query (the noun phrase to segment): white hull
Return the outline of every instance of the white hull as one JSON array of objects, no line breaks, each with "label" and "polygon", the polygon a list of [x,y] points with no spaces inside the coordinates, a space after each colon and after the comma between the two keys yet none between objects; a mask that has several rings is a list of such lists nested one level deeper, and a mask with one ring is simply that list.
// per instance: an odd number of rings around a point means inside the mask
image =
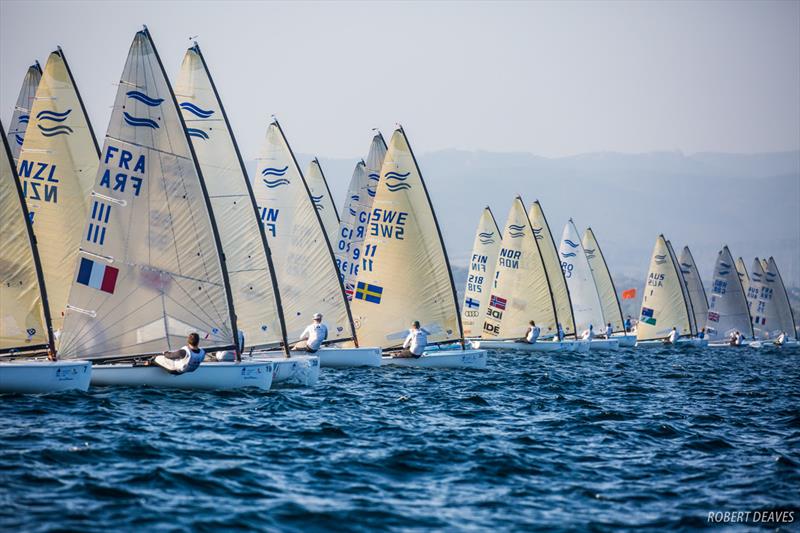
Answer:
[{"label": "white hull", "polygon": [[472,347],[478,349],[490,349],[500,351],[507,351],[531,353],[536,352],[555,352],[584,353],[590,351],[589,343],[585,341],[540,341],[532,344],[514,341],[490,340],[475,340],[470,342]]},{"label": "white hull", "polygon": [[615,351],[619,349],[620,345],[619,341],[615,338],[607,339],[600,339],[594,338],[588,343],[590,347],[590,351]]},{"label": "white hull", "polygon": [[[686,338],[678,338],[676,345],[678,347],[707,347],[709,343],[708,339]],[[650,340],[646,341],[637,341],[636,346],[664,346],[665,342],[662,340]]]},{"label": "white hull", "polygon": [[268,362],[273,364],[272,388],[285,387],[313,387],[318,382],[320,371],[320,359],[314,354],[295,352],[288,358],[281,354],[263,352],[252,355],[252,361]]},{"label": "white hull", "polygon": [[319,357],[321,367],[339,368],[362,367],[377,367],[381,366],[382,351],[379,347],[353,348],[340,348],[331,346],[322,348],[313,354]]},{"label": "white hull", "polygon": [[424,353],[420,358],[404,358],[382,357],[381,362],[381,366],[401,366],[431,368],[441,368],[458,369],[471,368],[482,369],[486,367],[487,357],[487,351],[483,349],[472,349],[462,350],[438,350],[428,353]]},{"label": "white hull", "polygon": [[88,390],[92,373],[92,364],[87,361],[37,361],[15,362],[0,362],[0,393],[44,393],[71,390]]},{"label": "white hull", "polygon": [[637,340],[635,335],[621,334],[616,334],[612,336],[612,338],[618,340],[620,347],[635,347]]},{"label": "white hull", "polygon": [[204,362],[195,371],[178,375],[171,374],[157,366],[137,366],[127,363],[97,365],[93,366],[91,385],[96,386],[143,386],[168,388],[210,390],[233,389],[252,387],[267,390],[272,385],[273,365],[268,362],[258,362],[248,361],[239,363],[231,362]]}]

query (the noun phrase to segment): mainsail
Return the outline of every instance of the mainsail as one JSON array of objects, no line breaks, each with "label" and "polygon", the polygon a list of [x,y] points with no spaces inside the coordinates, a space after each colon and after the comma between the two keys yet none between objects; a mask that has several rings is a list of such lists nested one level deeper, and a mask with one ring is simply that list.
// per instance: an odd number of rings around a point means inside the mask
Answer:
[{"label": "mainsail", "polygon": [[156,353],[184,345],[187,333],[198,332],[206,349],[234,349],[237,335],[228,281],[219,239],[205,185],[176,100],[147,28],[136,34],[126,60],[101,157],[101,163],[91,195],[92,204],[71,289],[60,350],[65,357],[102,358]]},{"label": "mainsail", "polygon": [[343,206],[340,228],[336,243],[336,260],[348,299],[352,300],[355,287],[355,280],[361,260],[362,246],[366,233],[369,218],[387,148],[382,133],[377,133],[372,141],[366,163],[362,161],[356,165],[348,190],[348,196]]},{"label": "mainsail", "polygon": [[708,309],[708,303],[707,296],[696,263],[688,246],[684,246],[679,261],[679,268],[687,289],[696,328],[698,332],[705,327],[707,319]]},{"label": "mainsail", "polygon": [[482,318],[485,314],[488,306],[490,293],[494,286],[495,269],[500,248],[502,236],[490,208],[486,206],[482,211],[478,226],[469,264],[468,276],[462,309],[462,321],[465,337],[481,336]]},{"label": "mainsail", "polygon": [[775,272],[771,276],[764,270],[762,261],[755,257],[751,267],[748,291],[748,304],[752,321],[754,337],[758,339],[767,339],[776,338],[780,333],[782,327],[775,296]]},{"label": "mainsail", "polygon": [[658,235],[651,259],[646,284],[643,291],[643,300],[637,330],[637,341],[662,339],[668,336],[674,326],[684,335],[691,333],[689,309],[685,300],[676,261],[663,235]]},{"label": "mainsail", "polygon": [[268,348],[286,344],[286,335],[277,283],[267,240],[258,216],[250,182],[226,113],[199,46],[196,42],[186,51],[175,87],[176,96],[206,185],[213,214],[217,224],[230,282],[238,329],[244,333],[247,347]]},{"label": "mainsail", "polygon": [[37,61],[28,68],[13,112],[12,119],[8,133],[8,140],[15,165],[15,167],[18,160],[20,150],[23,144],[25,135],[31,116],[31,111],[38,86],[42,76],[42,71],[39,63]]},{"label": "mainsail", "polygon": [[11,149],[2,124],[0,124],[0,135],[3,145],[0,154],[0,303],[0,353],[45,350],[54,347],[49,313],[34,239],[28,219],[28,214],[14,166]]},{"label": "mainsail", "polygon": [[570,219],[564,228],[559,251],[562,270],[568,286],[572,302],[576,328],[579,333],[588,330],[590,325],[594,327],[595,333],[600,334],[605,328],[603,309],[591,269],[574,222]]},{"label": "mainsail", "polygon": [[355,291],[351,306],[360,343],[387,349],[402,345],[411,322],[417,320],[429,333],[428,342],[437,343],[462,339],[462,330],[456,294],[447,254],[423,178],[403,129],[399,127],[393,135],[382,167],[365,239]]},{"label": "mainsail", "polygon": [[[90,195],[99,164],[99,148],[84,105],[63,52],[60,48],[49,55],[31,110],[29,125],[19,157],[18,171],[36,239],[48,296],[48,303],[53,316],[53,326],[58,337],[62,328],[73,274],[72,269],[78,259],[78,249],[83,239],[90,206]],[[98,226],[93,226],[90,238],[99,240],[103,238]]]},{"label": "mainsail", "polygon": [[714,270],[714,274],[706,326],[709,340],[718,341],[728,340],[733,332],[738,331],[748,337],[752,337],[753,332],[747,299],[731,254],[727,246],[724,246],[718,255]]},{"label": "mainsail", "polygon": [[328,235],[328,238],[332,246],[337,240],[340,221],[328,184],[318,159],[314,158],[309,164],[305,177],[314,205],[317,210],[322,221],[323,226]]},{"label": "mainsail", "polygon": [[688,333],[684,331],[680,332],[684,335],[695,336],[699,331],[697,326],[696,319],[688,289],[684,276],[681,273],[677,255],[673,248],[670,240],[667,240],[667,246],[669,250],[669,256],[673,263],[675,271],[678,273],[678,278],[681,288],[684,302],[687,308],[689,319],[689,325],[690,325]]},{"label": "mainsail", "polygon": [[532,228],[544,266],[556,313],[556,322],[560,323],[566,336],[576,336],[576,330],[571,298],[556,245],[540,202],[536,200],[532,205],[528,214]]},{"label": "mainsail", "polygon": [[601,304],[604,322],[611,323],[614,333],[625,332],[624,325],[619,299],[607,263],[592,228],[587,228],[583,236],[582,243],[586,257],[590,266]]},{"label": "mainsail", "polygon": [[328,238],[306,182],[278,122],[274,121],[269,125],[257,162],[256,177],[253,188],[259,215],[272,250],[274,266],[281,293],[288,340],[292,342],[298,341],[304,329],[311,323],[314,313],[322,313],[324,322],[329,326],[329,341],[339,342],[354,338],[351,318]]},{"label": "mainsail", "polygon": [[526,213],[524,203],[520,197],[516,197],[509,212],[495,269],[496,273],[494,287],[490,292],[490,298],[486,309],[482,337],[486,339],[517,339],[523,337],[530,321],[534,320],[541,329],[543,338],[555,336],[557,329],[557,319],[554,302],[536,234]]},{"label": "mainsail", "polygon": [[791,338],[797,338],[797,332],[794,317],[786,289],[774,258],[770,257],[767,263],[766,274],[766,283],[772,287],[773,303],[776,308],[779,328],[773,331],[779,335],[781,331]]},{"label": "mainsail", "polygon": [[736,269],[743,287],[745,294],[748,294],[749,286],[749,276],[743,259],[740,256],[736,261]]}]

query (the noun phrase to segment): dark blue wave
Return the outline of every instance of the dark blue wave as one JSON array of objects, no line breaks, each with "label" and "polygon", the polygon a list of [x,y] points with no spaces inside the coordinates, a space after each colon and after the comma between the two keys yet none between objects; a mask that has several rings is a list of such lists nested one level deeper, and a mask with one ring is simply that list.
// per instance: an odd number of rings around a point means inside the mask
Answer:
[{"label": "dark blue wave", "polygon": [[312,201],[315,203],[321,202],[323,195],[319,195],[317,196],[311,195]]},{"label": "dark blue wave", "polygon": [[379,181],[380,177],[379,174],[375,173],[370,173],[368,176],[369,180],[375,181]]},{"label": "dark blue wave", "polygon": [[135,117],[126,112],[123,112],[124,117],[124,121],[129,125],[135,127],[148,127],[154,129],[158,129],[159,125],[153,120],[148,118],[143,118]]},{"label": "dark blue wave", "polygon": [[720,276],[727,276],[730,272],[730,270],[728,270],[722,271],[722,269],[719,273]]},{"label": "dark blue wave", "polygon": [[263,176],[281,176],[285,175],[288,170],[288,165],[282,168],[270,167],[266,168],[261,172]]},{"label": "dark blue wave", "polygon": [[139,91],[131,90],[126,93],[126,97],[127,96],[144,104],[151,107],[156,107],[163,103],[164,99],[162,98],[153,98]]},{"label": "dark blue wave", "polygon": [[495,242],[495,240],[490,238],[488,238],[482,239],[484,238],[480,239],[481,244],[491,244]]},{"label": "dark blue wave", "polygon": [[214,110],[205,110],[190,102],[183,102],[179,104],[181,108],[191,113],[200,118],[208,118],[214,114]]},{"label": "dark blue wave", "polygon": [[488,238],[493,236],[494,234],[494,232],[482,232],[478,234],[479,236]]},{"label": "dark blue wave", "polygon": [[525,225],[518,225],[512,224],[508,226],[511,229],[516,231],[520,231],[524,229],[525,227]]},{"label": "dark blue wave", "polygon": [[356,216],[357,214],[357,213],[354,209],[350,208],[349,207],[349,211],[352,216]]},{"label": "dark blue wave", "polygon": [[51,110],[44,110],[37,113],[37,118],[41,120],[48,120],[56,122],[63,122],[68,117],[72,110],[73,109],[69,109],[64,112],[59,113]]},{"label": "dark blue wave", "polygon": [[397,183],[395,184],[387,184],[387,189],[391,192],[396,192],[402,190],[406,190],[411,188],[411,185],[410,185],[406,183]]},{"label": "dark blue wave", "polygon": [[26,115],[21,115],[18,117],[18,121],[20,124],[29,122],[29,115],[25,114]]},{"label": "dark blue wave", "polygon": [[732,268],[732,265],[728,264],[724,262],[720,262],[720,265],[725,268]]},{"label": "dark blue wave", "polygon": [[568,245],[573,248],[577,248],[579,245],[579,244],[574,242],[569,239],[564,239],[564,242]]},{"label": "dark blue wave", "polygon": [[526,234],[523,232],[511,232],[510,235],[513,238],[519,238],[524,236]]},{"label": "dark blue wave", "polygon": [[22,146],[23,142],[24,142],[24,138],[18,134],[15,134],[15,140],[18,145]]},{"label": "dark blue wave", "polygon": [[565,258],[574,257],[576,257],[577,254],[574,252],[566,252],[568,253],[561,252],[561,256]]},{"label": "dark blue wave", "polygon": [[37,124],[38,129],[41,130],[43,135],[49,137],[64,134],[70,135],[69,134],[73,133],[73,129],[66,125],[59,125],[51,127],[46,127],[41,124]]},{"label": "dark blue wave", "polygon": [[289,179],[283,178],[277,179],[272,181],[264,179],[262,180],[267,188],[276,188],[290,183]]},{"label": "dark blue wave", "polygon": [[367,192],[370,197],[375,197],[376,193],[376,191],[371,189],[368,189]]},{"label": "dark blue wave", "polygon": [[385,178],[389,179],[404,180],[410,175],[410,171],[403,174],[396,172],[392,171],[385,173]]},{"label": "dark blue wave", "polygon": [[205,139],[209,139],[209,137],[208,133],[201,129],[197,128],[191,128],[187,127],[186,130],[188,135],[192,137],[195,137]]}]

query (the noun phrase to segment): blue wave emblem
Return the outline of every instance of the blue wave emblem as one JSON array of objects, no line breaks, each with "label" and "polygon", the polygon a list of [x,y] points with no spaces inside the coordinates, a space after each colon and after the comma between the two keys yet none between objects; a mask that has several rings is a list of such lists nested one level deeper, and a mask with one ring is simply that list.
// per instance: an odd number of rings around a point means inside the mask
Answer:
[{"label": "blue wave emblem", "polygon": [[494,232],[481,232],[480,234],[479,232],[479,236],[485,238],[490,238],[494,236]]},{"label": "blue wave emblem", "polygon": [[179,104],[180,108],[191,113],[200,118],[206,119],[210,117],[214,114],[214,110],[205,110],[190,102],[183,102]]},{"label": "blue wave emblem", "polygon": [[154,121],[152,119],[135,117],[126,112],[123,112],[124,117],[124,121],[129,125],[135,127],[148,127],[154,129],[158,129],[159,125]]},{"label": "blue wave emblem", "polygon": [[666,263],[666,254],[662,255],[655,255],[655,262],[658,266],[659,265]]},{"label": "blue wave emblem", "polygon": [[480,243],[485,245],[494,243],[495,241],[494,239],[490,238],[485,239],[481,238],[480,241]]},{"label": "blue wave emblem", "polygon": [[359,195],[352,195],[351,198],[351,200],[355,201],[359,201],[360,197]]},{"label": "blue wave emblem", "polygon": [[375,181],[379,181],[380,176],[376,173],[370,173],[368,176],[369,180]]},{"label": "blue wave emblem", "polygon": [[323,210],[324,208],[325,207],[321,204],[322,198],[323,200],[323,195],[319,195],[317,196],[311,195],[312,202],[314,203],[316,209],[319,210]]},{"label": "blue wave emblem", "polygon": [[204,130],[196,128],[188,128],[187,126],[186,131],[189,136],[194,137],[205,139],[209,139],[209,135]]},{"label": "blue wave emblem", "polygon": [[20,124],[29,122],[29,115],[25,114],[27,115],[21,115],[18,117],[18,121]]},{"label": "blue wave emblem", "polygon": [[22,146],[24,139],[21,135],[17,134],[15,134],[15,138],[16,142],[19,146]]},{"label": "blue wave emblem", "polygon": [[561,256],[565,258],[574,257],[576,257],[577,254],[575,252],[571,252],[565,253],[561,252]]},{"label": "blue wave emblem", "polygon": [[64,134],[68,135],[72,133],[73,129],[68,126],[64,125],[59,125],[51,127],[46,127],[41,124],[37,124],[37,126],[44,136],[51,137]]},{"label": "blue wave emblem", "polygon": [[585,254],[588,259],[591,259],[595,258],[595,249],[584,249]]},{"label": "blue wave emblem", "polygon": [[410,174],[410,172],[403,174],[397,172],[391,171],[386,173],[385,177],[388,179],[405,180]]},{"label": "blue wave emblem", "polygon": [[512,224],[508,226],[511,230],[518,232],[522,231],[523,230],[525,226],[523,225],[516,225]]},{"label": "blue wave emblem", "polygon": [[370,189],[367,190],[369,196],[371,197],[375,197],[377,191]]},{"label": "blue wave emblem", "polygon": [[730,272],[730,270],[721,270],[719,273],[720,276],[725,276],[729,274]]},{"label": "blue wave emblem", "polygon": [[288,170],[288,165],[282,168],[270,167],[266,168],[261,172],[263,176],[281,176],[285,175]]},{"label": "blue wave emblem", "polygon": [[126,96],[130,98],[138,101],[148,106],[152,107],[156,107],[163,103],[164,99],[162,98],[154,98],[150,97],[144,93],[137,91],[134,90],[126,92]]},{"label": "blue wave emblem", "polygon": [[681,270],[682,274],[686,275],[690,275],[691,274],[691,270],[687,270],[682,268]]},{"label": "blue wave emblem", "polygon": [[513,238],[519,238],[524,236],[525,234],[525,233],[521,231],[517,232],[516,231],[512,231],[509,235]]},{"label": "blue wave emblem", "polygon": [[411,185],[410,185],[406,183],[399,183],[395,184],[387,184],[387,189],[391,192],[398,192],[398,191],[411,189]]},{"label": "blue wave emblem", "polygon": [[44,120],[48,120],[56,122],[62,122],[67,119],[72,110],[73,109],[69,109],[64,112],[60,113],[54,111],[48,110],[43,110],[37,114],[37,119]]},{"label": "blue wave emblem", "polygon": [[732,265],[728,264],[724,262],[720,262],[720,265],[725,268],[729,268],[728,269],[732,268]]},{"label": "blue wave emblem", "polygon": [[285,185],[287,185],[291,182],[285,178],[280,178],[272,181],[265,179],[262,180],[267,188],[273,189]]},{"label": "blue wave emblem", "polygon": [[351,208],[349,208],[349,211],[352,216],[356,216],[357,214],[355,210]]},{"label": "blue wave emblem", "polygon": [[543,228],[539,227],[541,228],[533,228],[533,232],[535,239],[540,240],[544,238],[541,234]]},{"label": "blue wave emblem", "polygon": [[399,182],[391,183],[387,183],[387,189],[391,192],[398,192],[398,191],[411,189],[411,185],[403,182],[407,179],[410,174],[410,172],[403,174],[394,171],[390,171],[385,174],[385,180],[396,180]]},{"label": "blue wave emblem", "polygon": [[692,265],[687,263],[681,262],[680,265],[686,268],[691,269]]},{"label": "blue wave emblem", "polygon": [[579,244],[574,242],[569,239],[564,239],[564,242],[573,248],[577,248],[579,245]]}]

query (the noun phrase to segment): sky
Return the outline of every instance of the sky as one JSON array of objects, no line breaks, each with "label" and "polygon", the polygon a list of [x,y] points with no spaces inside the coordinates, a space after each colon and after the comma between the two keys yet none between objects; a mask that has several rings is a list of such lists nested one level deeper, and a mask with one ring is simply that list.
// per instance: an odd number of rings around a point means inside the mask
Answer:
[{"label": "sky", "polygon": [[358,2],[354,3],[206,2],[61,2],[1,0],[0,5],[0,118],[8,125],[26,67],[37,58],[44,66],[48,53],[60,44],[68,59],[98,135],[105,133],[120,74],[134,33],[147,23],[170,76],[174,79],[190,37],[197,36],[226,107],[245,159],[253,159],[271,115],[278,116],[296,152],[323,156],[357,158],[366,154],[373,127],[388,133],[402,122],[417,153],[451,148],[505,152],[527,152],[549,157],[608,151],[632,153],[667,150],[749,153],[800,149],[800,2],[491,2]]}]

